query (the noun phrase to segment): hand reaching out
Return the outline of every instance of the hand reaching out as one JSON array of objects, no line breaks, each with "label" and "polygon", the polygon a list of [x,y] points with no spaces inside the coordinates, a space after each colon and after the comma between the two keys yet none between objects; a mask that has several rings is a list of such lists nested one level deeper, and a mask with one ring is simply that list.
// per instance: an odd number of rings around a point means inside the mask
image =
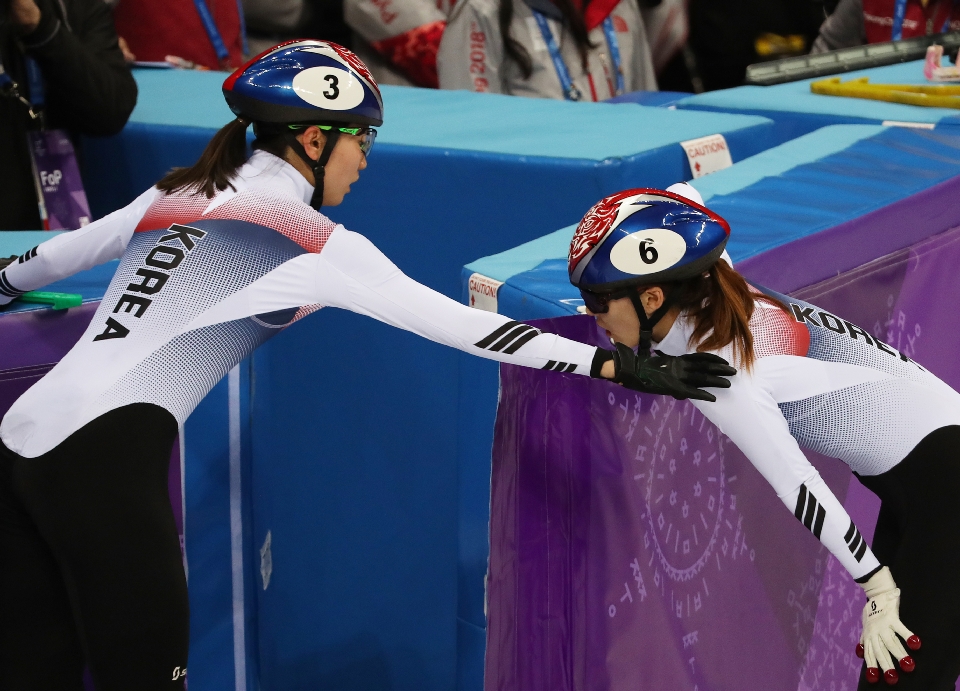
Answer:
[{"label": "hand reaching out", "polygon": [[671,356],[655,350],[655,355],[640,357],[630,348],[620,343],[615,343],[616,349],[613,354],[614,374],[613,381],[633,390],[648,393],[670,395],[679,400],[694,399],[713,402],[717,399],[713,394],[703,391],[700,387],[730,388],[728,377],[736,374],[736,369],[730,367],[727,361],[717,355],[706,353],[696,353],[679,356]]}]

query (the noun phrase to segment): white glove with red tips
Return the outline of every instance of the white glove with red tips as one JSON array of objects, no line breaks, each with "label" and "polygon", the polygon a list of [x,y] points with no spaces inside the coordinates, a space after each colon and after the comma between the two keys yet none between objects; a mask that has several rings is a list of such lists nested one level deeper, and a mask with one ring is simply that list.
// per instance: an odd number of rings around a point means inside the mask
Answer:
[{"label": "white glove with red tips", "polygon": [[868,600],[863,611],[863,631],[856,652],[867,663],[866,678],[871,683],[877,683],[881,675],[878,666],[883,669],[884,680],[891,685],[896,684],[899,678],[890,653],[899,661],[900,668],[905,672],[912,672],[916,664],[900,642],[901,637],[912,651],[921,648],[920,639],[902,624],[899,617],[900,591],[897,587],[888,568],[883,567],[863,585]]}]

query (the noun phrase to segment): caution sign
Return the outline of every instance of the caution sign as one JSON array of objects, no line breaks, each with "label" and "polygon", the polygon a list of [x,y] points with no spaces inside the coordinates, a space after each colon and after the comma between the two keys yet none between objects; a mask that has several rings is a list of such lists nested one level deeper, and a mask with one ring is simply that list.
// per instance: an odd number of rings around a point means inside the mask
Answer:
[{"label": "caution sign", "polygon": [[498,289],[504,283],[475,272],[469,279],[469,305],[475,308],[496,313],[498,311],[497,296]]},{"label": "caution sign", "polygon": [[722,134],[715,134],[680,143],[686,154],[689,163],[693,178],[696,179],[713,172],[733,166],[731,155],[727,144]]}]

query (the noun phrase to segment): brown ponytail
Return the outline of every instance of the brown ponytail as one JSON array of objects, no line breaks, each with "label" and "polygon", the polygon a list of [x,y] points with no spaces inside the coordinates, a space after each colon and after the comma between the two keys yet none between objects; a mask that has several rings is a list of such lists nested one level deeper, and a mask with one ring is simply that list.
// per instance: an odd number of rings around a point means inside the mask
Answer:
[{"label": "brown ponytail", "polygon": [[218,192],[232,186],[231,181],[247,160],[246,147],[246,131],[249,121],[237,118],[220,129],[209,142],[200,158],[193,166],[184,168],[175,168],[159,181],[155,187],[168,194],[181,191],[205,194],[207,198],[212,198]]},{"label": "brown ponytail", "polygon": [[697,352],[715,351],[733,343],[738,366],[749,370],[755,360],[753,337],[749,327],[749,322],[757,300],[769,303],[789,312],[786,306],[777,300],[757,292],[750,287],[741,275],[724,260],[719,260],[706,274],[679,285],[675,289],[682,291],[677,304],[694,321],[694,329],[689,344],[697,343]]}]

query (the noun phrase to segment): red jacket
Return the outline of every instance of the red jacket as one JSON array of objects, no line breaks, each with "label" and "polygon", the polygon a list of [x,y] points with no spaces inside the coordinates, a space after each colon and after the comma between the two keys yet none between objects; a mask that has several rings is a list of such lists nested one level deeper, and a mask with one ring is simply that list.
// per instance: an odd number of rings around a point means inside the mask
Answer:
[{"label": "red jacket", "polygon": [[[930,0],[925,8],[919,0],[907,0],[905,11],[901,38],[905,39],[940,33],[944,31],[960,31],[960,5],[952,0]],[[863,0],[864,24],[867,43],[891,42],[894,12],[897,0]],[[944,30],[944,25],[949,19],[949,26]]]},{"label": "red jacket", "polygon": [[225,65],[220,63],[193,0],[164,0],[160,2],[148,0],[121,0],[115,11],[115,22],[118,35],[126,40],[131,50],[139,61],[163,61],[168,54],[183,58],[212,69],[233,69],[243,64],[241,27],[237,0],[205,0],[219,30],[224,44],[230,53]]}]

